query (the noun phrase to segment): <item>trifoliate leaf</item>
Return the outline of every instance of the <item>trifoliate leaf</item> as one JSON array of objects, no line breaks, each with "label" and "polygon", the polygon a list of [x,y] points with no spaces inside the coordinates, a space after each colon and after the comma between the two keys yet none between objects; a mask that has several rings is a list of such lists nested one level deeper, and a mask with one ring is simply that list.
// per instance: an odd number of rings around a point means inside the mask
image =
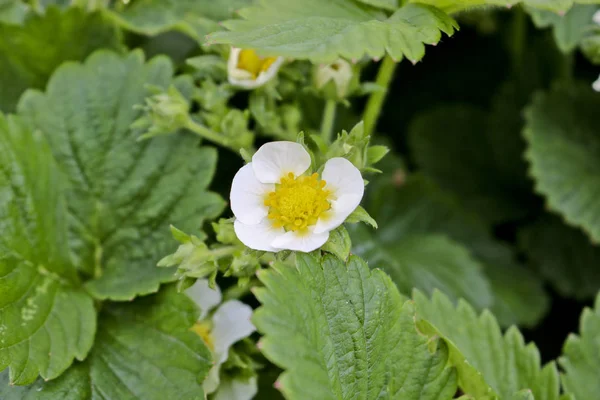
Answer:
[{"label": "trifoliate leaf", "polygon": [[309,254],[296,254],[296,267],[276,263],[273,269],[260,271],[259,278],[266,287],[255,291],[262,306],[255,312],[254,321],[258,329],[265,335],[262,340],[262,351],[272,361],[286,371],[279,378],[279,385],[287,399],[367,399],[380,398],[410,400],[442,400],[452,398],[456,390],[456,382],[453,370],[445,367],[447,360],[447,348],[434,340],[430,342],[415,329],[413,305],[402,297],[387,276],[378,270],[371,271],[361,259],[351,256],[347,264],[333,256],[326,256],[321,260]]},{"label": "trifoliate leaf", "polygon": [[559,363],[563,370],[562,379],[563,386],[567,394],[571,394],[574,400],[583,400],[596,398],[600,390],[600,381],[598,378],[600,375],[600,342],[598,339],[600,336],[600,294],[596,298],[594,309],[586,308],[583,312],[580,324],[580,331],[579,335],[572,334],[568,337],[563,349],[563,356],[559,359]]},{"label": "trifoliate leaf", "polygon": [[347,259],[350,253],[352,243],[348,232],[344,226],[341,226],[330,232],[329,240],[323,245],[322,250],[326,251],[333,254],[343,260]]},{"label": "trifoliate leaf", "polygon": [[592,245],[584,233],[578,229],[565,225],[559,218],[552,216],[547,216],[533,224],[523,229],[519,236],[519,241],[523,249],[527,254],[531,262],[540,272],[556,289],[562,296],[573,297],[580,299],[592,298],[600,289],[600,270],[597,266],[600,262],[600,247]]},{"label": "trifoliate leaf", "polygon": [[22,122],[14,118],[5,118],[0,113],[0,224],[2,232],[0,241],[0,371],[10,367],[9,379],[12,384],[22,385],[31,383],[40,375],[46,379],[54,379],[67,369],[74,359],[84,359],[92,345],[96,324],[96,315],[91,297],[80,289],[75,267],[70,259],[67,242],[66,209],[61,189],[63,183],[50,151],[42,135],[31,133]]},{"label": "trifoliate leaf", "polygon": [[190,330],[199,314],[195,304],[185,295],[176,293],[173,287],[156,295],[139,299],[131,304],[112,304],[105,306],[100,317],[99,328],[94,347],[86,361],[74,365],[56,380],[45,382],[41,379],[31,386],[23,388],[10,388],[4,384],[5,378],[0,374],[0,398],[7,400],[25,399],[30,400],[162,400],[166,399],[199,400],[204,399],[202,383],[211,365],[210,353],[201,338]]},{"label": "trifoliate leaf", "polygon": [[456,13],[477,7],[496,6],[511,8],[513,6],[522,2],[527,7],[559,13],[560,12],[564,13],[576,3],[585,4],[594,4],[596,0],[584,0],[580,1],[566,0],[479,0],[410,0],[415,2],[429,4],[439,8],[448,13]]},{"label": "trifoliate leaf", "polygon": [[249,0],[139,0],[125,5],[121,5],[115,9],[105,12],[124,28],[136,32],[147,35],[155,35],[172,30],[180,31],[199,41],[203,40],[206,34],[219,29],[217,22],[231,17],[235,11],[249,4]]},{"label": "trifoliate leaf", "polygon": [[341,57],[349,59],[359,59],[366,55],[372,58],[381,58],[387,53],[394,59],[399,60],[404,57],[416,62],[422,58],[425,51],[424,44],[436,44],[441,39],[441,31],[451,36],[458,27],[454,20],[442,12],[432,7],[419,4],[409,4],[398,9],[389,18],[379,12],[373,12],[346,0],[331,0],[327,1],[315,0],[290,1],[285,0],[265,0],[254,6],[243,9],[238,13],[244,20],[230,20],[223,24],[232,32],[217,32],[207,37],[208,43],[223,43],[244,48],[253,48],[266,55],[274,55],[310,60],[314,62],[332,62]]},{"label": "trifoliate leaf", "polygon": [[555,12],[537,9],[528,7],[527,10],[536,26],[540,28],[552,27],[556,43],[561,51],[565,53],[572,52],[578,45],[588,31],[596,25],[592,20],[593,15],[597,9],[597,5],[574,5],[567,13],[561,16]]},{"label": "trifoliate leaf", "polygon": [[[490,284],[494,299],[491,308],[505,327],[512,324],[534,325],[544,314],[548,306],[548,299],[540,281],[537,277],[515,261],[511,249],[497,241],[493,240],[486,225],[475,215],[462,208],[460,201],[441,190],[434,183],[422,176],[411,176],[401,187],[395,186],[393,175],[376,180],[369,187],[367,208],[374,211],[373,217],[380,222],[381,226],[366,242],[372,241],[392,250],[407,237],[418,236],[444,235],[450,238],[456,247],[466,247],[471,254],[468,259],[483,267],[477,274],[487,288]],[[363,242],[352,234],[355,250],[359,255]],[[466,287],[469,293],[448,293],[452,298],[471,296],[475,293]],[[467,268],[460,263],[454,266],[467,273]],[[418,273],[426,275],[430,273],[430,268],[426,268]],[[441,258],[440,269],[447,259]],[[433,288],[422,289],[430,292]],[[367,234],[366,230],[362,230],[363,234]]]},{"label": "trifoliate leaf", "polygon": [[[503,160],[508,155],[496,146],[496,141],[493,136],[497,131],[488,128],[488,113],[472,106],[460,105],[453,105],[434,109],[418,116],[410,128],[410,142],[417,163],[425,174],[431,177],[443,188],[457,195],[465,205],[480,214],[493,223],[519,218],[527,213],[528,187],[521,187],[511,171],[505,170]],[[509,132],[501,131],[501,141],[505,143],[511,134],[518,139],[518,131]]]},{"label": "trifoliate leaf", "polygon": [[205,218],[218,216],[223,206],[223,200],[217,195],[206,190],[214,172],[216,157],[214,149],[198,147],[198,140],[190,135],[171,135],[138,142],[139,132],[129,127],[141,114],[134,106],[143,102],[148,84],[167,88],[173,73],[171,63],[166,58],[157,58],[145,64],[140,51],[122,57],[110,52],[97,52],[83,64],[69,64],[60,68],[52,78],[45,93],[27,92],[19,105],[19,112],[29,118],[35,128],[46,136],[56,159],[72,184],[68,197],[71,226],[72,249],[81,270],[95,278],[86,284],[88,291],[100,299],[124,300],[156,291],[160,283],[172,280],[174,270],[166,268],[156,268],[156,263],[164,256],[175,249],[169,229],[170,222],[185,231],[192,231],[201,226]]},{"label": "trifoliate leaf", "polygon": [[23,25],[9,25],[0,22],[0,110],[13,111],[22,92],[29,87],[40,88],[44,86],[54,69],[67,60],[82,60],[97,48],[120,48],[120,37],[115,27],[98,13],[87,14],[79,8],[73,8],[63,11],[51,6],[44,15],[30,14]]},{"label": "trifoliate leaf", "polygon": [[436,292],[431,299],[416,291],[413,295],[417,311],[417,317],[422,320],[418,325],[420,330],[432,336],[439,336],[446,340],[450,350],[450,363],[456,367],[458,373],[459,385],[463,392],[478,398],[485,396],[492,398],[509,399],[517,392],[526,389],[532,392],[536,400],[559,400],[559,379],[556,367],[552,362],[541,368],[539,351],[534,344],[526,345],[520,332],[513,326],[503,335],[494,316],[487,309],[479,316],[470,305],[461,300],[457,307],[442,293]]},{"label": "trifoliate leaf", "polygon": [[484,275],[481,266],[462,245],[444,236],[438,235],[422,235],[406,236],[399,240],[382,236],[363,226],[358,226],[353,232],[354,252],[367,260],[371,266],[381,268],[389,274],[402,293],[409,295],[414,287],[430,293],[435,289],[439,289],[456,300],[463,297],[480,309],[490,306],[494,302],[489,284]]},{"label": "trifoliate leaf", "polygon": [[589,84],[565,87],[558,86],[549,91],[537,94],[526,111],[526,124],[524,135],[529,145],[525,156],[530,163],[530,172],[535,180],[535,189],[546,197],[548,207],[562,215],[568,223],[582,228],[596,243],[600,241],[600,205],[597,201],[596,193],[600,192],[600,138],[597,134],[597,111],[600,107],[600,96],[593,92]]}]

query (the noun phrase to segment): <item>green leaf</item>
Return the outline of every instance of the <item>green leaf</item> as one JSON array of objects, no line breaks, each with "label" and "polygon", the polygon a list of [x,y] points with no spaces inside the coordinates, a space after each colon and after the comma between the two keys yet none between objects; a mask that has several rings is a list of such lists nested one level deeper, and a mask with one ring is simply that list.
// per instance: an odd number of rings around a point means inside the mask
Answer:
[{"label": "green leaf", "polygon": [[402,293],[409,295],[414,287],[430,293],[437,289],[441,290],[456,300],[463,297],[480,309],[491,306],[493,300],[491,290],[488,282],[483,274],[481,265],[474,259],[465,247],[444,236],[438,235],[422,235],[406,236],[399,240],[381,235],[377,232],[375,236],[370,229],[360,225],[353,232],[354,252],[367,260],[371,266],[381,268],[389,274]]},{"label": "green leaf", "polygon": [[31,383],[40,375],[46,379],[55,379],[76,359],[84,359],[92,345],[96,324],[92,299],[78,288],[79,284],[67,245],[66,211],[61,189],[63,183],[43,136],[31,133],[22,122],[15,118],[5,118],[0,113],[0,224],[3,233],[0,237],[0,370],[10,367],[9,379],[12,384],[22,385]]},{"label": "green leaf", "polygon": [[533,8],[542,10],[551,11],[555,13],[564,13],[570,9],[575,3],[584,4],[595,4],[597,0],[584,0],[580,1],[566,0],[482,0],[410,0],[415,2],[429,4],[438,8],[448,13],[456,13],[478,7],[493,6],[497,6],[510,8],[517,4],[522,3],[529,8]]},{"label": "green leaf", "polygon": [[[537,277],[515,261],[511,249],[492,239],[487,226],[475,215],[463,209],[459,200],[443,191],[432,182],[423,176],[411,176],[403,186],[395,186],[394,175],[374,181],[370,186],[367,207],[374,212],[373,216],[381,223],[378,231],[365,241],[374,241],[393,251],[406,237],[444,235],[452,240],[454,248],[460,245],[467,248],[471,254],[468,258],[484,268],[478,273],[479,279],[484,281],[484,288],[490,286],[493,297],[492,311],[497,314],[503,326],[514,324],[533,325],[545,314],[549,301],[540,281]],[[363,243],[357,236],[351,235],[358,254]],[[456,292],[451,296],[455,298],[472,296],[470,288],[466,288],[468,294]],[[416,273],[427,274],[430,268]],[[455,267],[465,269],[461,263]],[[480,300],[477,304],[485,305]],[[363,229],[363,235],[368,233]]]},{"label": "green leaf", "polygon": [[503,335],[494,316],[486,310],[478,316],[471,306],[462,300],[456,306],[440,292],[435,292],[431,300],[416,290],[413,296],[417,311],[417,317],[421,319],[418,325],[421,331],[433,336],[440,336],[447,341],[450,351],[450,363],[456,367],[458,373],[459,385],[463,392],[478,398],[485,396],[497,396],[501,399],[509,398],[520,390],[529,389],[536,400],[559,400],[559,381],[557,369],[553,362],[541,368],[539,352],[533,343],[526,345],[520,332],[513,326]]},{"label": "green leaf", "polygon": [[9,24],[21,24],[24,20],[29,10],[28,6],[20,0],[0,0],[0,24],[4,23]]},{"label": "green leaf", "polygon": [[238,13],[245,20],[230,20],[223,24],[232,32],[219,32],[209,35],[208,41],[212,43],[224,43],[239,47],[256,49],[266,55],[276,55],[301,59],[308,59],[314,62],[331,62],[340,57],[351,59],[359,59],[366,55],[372,58],[382,58],[386,53],[398,61],[403,57],[415,62],[423,57],[425,51],[424,44],[436,44],[441,39],[441,32],[451,35],[458,27],[455,20],[431,6],[412,4],[401,7],[388,18],[379,13],[370,11],[346,0],[331,0],[327,1],[315,0],[290,1],[286,0],[265,0],[254,6],[243,9]]},{"label": "green leaf", "polygon": [[203,40],[205,35],[219,29],[217,22],[231,17],[235,11],[250,4],[250,0],[221,0],[217,1],[209,0],[139,0],[112,10],[106,10],[106,13],[125,29],[146,35],[155,35],[173,30],[182,32],[199,41]]},{"label": "green leaf", "polygon": [[540,28],[552,27],[555,40],[560,50],[565,53],[572,52],[579,44],[585,35],[595,24],[592,20],[593,15],[597,9],[597,5],[574,5],[567,13],[561,16],[553,12],[528,7],[527,10],[536,26]]},{"label": "green leaf", "polygon": [[600,380],[597,379],[600,374],[600,342],[598,339],[600,336],[600,294],[596,298],[594,309],[586,308],[583,312],[580,323],[580,335],[572,334],[568,337],[563,349],[563,356],[559,359],[559,363],[563,370],[562,379],[563,386],[566,392],[574,397],[574,400],[581,400],[592,399],[596,397],[600,391]]},{"label": "green leaf", "polygon": [[583,300],[594,296],[600,289],[600,270],[597,266],[600,262],[600,247],[591,244],[585,234],[578,229],[567,226],[558,218],[553,216],[547,216],[524,228],[519,235],[519,241],[523,249],[529,257],[531,262],[540,272],[556,289],[562,296],[573,297]]},{"label": "green leaf", "polygon": [[341,226],[330,232],[329,240],[323,245],[322,250],[326,251],[333,254],[343,260],[347,260],[350,253],[352,243],[348,232],[344,226]]},{"label": "green leaf", "polygon": [[557,86],[549,91],[541,93],[535,96],[532,103],[526,110],[526,124],[524,135],[529,145],[525,156],[530,163],[530,173],[535,180],[535,190],[545,196],[548,208],[561,214],[568,223],[582,228],[596,243],[600,241],[600,205],[596,200],[596,195],[600,190],[600,138],[597,134],[597,111],[600,107],[600,97],[587,85]]},{"label": "green leaf", "polygon": [[457,195],[467,208],[473,209],[492,223],[521,218],[528,210],[524,205],[528,199],[529,188],[519,186],[520,182],[515,180],[513,172],[505,169],[504,158],[508,156],[497,144],[498,138],[495,134],[499,132],[502,143],[506,143],[511,134],[518,138],[518,131],[506,132],[488,128],[488,113],[475,107],[463,105],[452,105],[438,108],[419,115],[412,124],[409,133],[409,140],[417,163],[425,174],[431,177],[443,188]]},{"label": "green leaf", "polygon": [[211,365],[210,353],[201,338],[189,329],[198,319],[198,309],[186,295],[178,294],[172,286],[156,295],[139,299],[130,304],[112,304],[105,306],[100,317],[99,328],[93,350],[85,362],[74,365],[58,379],[48,382],[41,380],[26,388],[11,388],[3,384],[6,378],[0,375],[0,397],[4,400],[48,400],[52,399],[71,400],[162,400],[166,399],[199,400],[205,399],[201,384]]},{"label": "green leaf", "polygon": [[385,9],[395,11],[398,7],[398,0],[356,0],[364,4],[371,6]]},{"label": "green leaf", "polygon": [[223,209],[223,199],[205,189],[213,177],[216,160],[215,149],[198,147],[198,138],[186,134],[166,136],[140,142],[136,141],[140,132],[129,127],[141,114],[134,106],[143,102],[148,84],[168,88],[173,73],[171,63],[165,58],[156,58],[146,64],[139,51],[123,57],[106,51],[93,54],[84,64],[67,64],[60,68],[50,81],[46,93],[28,92],[19,104],[19,113],[28,117],[34,127],[47,137],[56,159],[72,185],[68,194],[71,226],[72,249],[81,271],[96,278],[86,284],[87,290],[99,299],[128,300],[136,296],[155,292],[161,283],[172,280],[174,269],[156,268],[156,264],[164,255],[172,252],[174,246],[169,229],[171,223],[186,231],[197,230],[206,218],[216,217]]},{"label": "green leaf", "polygon": [[361,259],[351,256],[347,264],[333,256],[325,256],[322,260],[307,254],[296,254],[296,267],[276,263],[272,269],[260,271],[259,278],[266,287],[254,291],[262,305],[255,313],[254,323],[265,336],[262,340],[262,352],[272,361],[285,370],[278,380],[287,399],[369,399],[378,398],[399,399],[442,400],[452,398],[456,390],[454,370],[445,367],[447,360],[447,348],[434,340],[430,342],[415,329],[413,305],[402,297],[387,276],[380,271],[371,271]]},{"label": "green leaf", "polygon": [[377,223],[362,206],[358,206],[348,217],[345,222],[350,223],[354,223],[363,222],[369,225],[373,228],[377,229],[378,225]]},{"label": "green leaf", "polygon": [[97,48],[107,48],[118,49],[120,45],[120,36],[116,28],[98,13],[89,14],[78,8],[73,8],[63,11],[51,6],[43,15],[30,14],[23,25],[11,25],[0,23],[0,110],[13,111],[22,92],[29,87],[42,88],[56,67],[68,60],[82,60]]}]

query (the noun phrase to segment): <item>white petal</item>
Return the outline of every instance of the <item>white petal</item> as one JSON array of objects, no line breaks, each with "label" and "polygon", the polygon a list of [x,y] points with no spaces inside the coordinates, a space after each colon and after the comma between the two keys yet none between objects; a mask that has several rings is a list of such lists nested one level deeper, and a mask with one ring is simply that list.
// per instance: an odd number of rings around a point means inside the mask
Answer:
[{"label": "white petal", "polygon": [[220,375],[219,377],[220,369],[220,363],[214,365],[209,371],[209,372],[203,383],[203,387],[205,394],[210,394],[216,391],[220,384]]},{"label": "white petal", "polygon": [[275,189],[274,184],[265,184],[258,181],[255,176],[251,162],[240,169],[236,174],[233,180],[230,195],[231,208],[236,218],[240,220],[243,224],[252,225],[257,224],[263,220],[268,214],[268,208],[264,204],[264,200],[267,194]]},{"label": "white petal", "polygon": [[329,237],[329,231],[320,233],[315,233],[311,231],[307,233],[300,234],[294,231],[290,231],[275,239],[272,243],[273,247],[283,250],[284,249],[305,252],[309,252],[317,249],[325,244]]},{"label": "white petal", "polygon": [[271,243],[278,237],[284,234],[285,232],[283,228],[274,228],[268,219],[266,217],[261,223],[254,225],[247,225],[238,220],[234,221],[234,229],[239,240],[248,247],[255,250],[274,252],[279,250],[271,246]]},{"label": "white petal", "polygon": [[600,76],[592,85],[593,88],[596,92],[600,92]]},{"label": "white petal", "polygon": [[199,279],[184,292],[200,307],[201,311],[200,320],[204,319],[210,310],[221,303],[222,297],[220,289],[217,286],[213,289],[209,287],[208,280],[204,279]]},{"label": "white petal", "polygon": [[279,183],[281,178],[291,172],[297,176],[305,172],[311,166],[311,159],[309,154],[301,144],[288,141],[277,141],[268,143],[260,147],[253,157],[251,162],[256,178],[263,183]]},{"label": "white petal", "polygon": [[593,16],[593,22],[599,25],[600,25],[600,9],[598,12],[597,10]]},{"label": "white petal", "polygon": [[215,362],[220,365],[227,360],[229,348],[238,341],[251,335],[256,330],[251,321],[252,311],[251,307],[237,300],[231,300],[222,304],[217,310],[212,318],[213,326],[211,333],[214,343]]},{"label": "white petal", "polygon": [[257,381],[256,377],[252,377],[247,381],[243,381],[239,379],[225,379],[221,384],[218,391],[215,395],[213,400],[252,400],[258,391]]},{"label": "white petal", "polygon": [[267,82],[274,78],[284,61],[284,57],[278,57],[269,67],[267,70],[260,73],[256,80],[257,84],[260,86],[264,85]]},{"label": "white petal", "polygon": [[349,161],[344,158],[337,157],[327,161],[323,170],[322,177],[327,183],[324,189],[331,190],[334,199],[331,203],[331,208],[327,214],[318,220],[314,229],[315,233],[321,233],[331,231],[341,224],[356,208],[360,203],[364,194],[364,182],[359,170]]}]

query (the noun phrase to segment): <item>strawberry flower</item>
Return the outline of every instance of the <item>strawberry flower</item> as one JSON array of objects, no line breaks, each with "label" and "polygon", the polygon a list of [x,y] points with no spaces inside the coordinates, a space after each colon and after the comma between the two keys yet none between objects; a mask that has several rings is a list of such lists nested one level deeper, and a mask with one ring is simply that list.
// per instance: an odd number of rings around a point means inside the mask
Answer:
[{"label": "strawberry flower", "polygon": [[254,155],[251,162],[240,169],[233,179],[230,197],[231,207],[235,217],[234,229],[239,239],[248,247],[257,250],[276,252],[283,250],[291,250],[309,252],[321,247],[329,239],[329,232],[341,225],[360,203],[364,193],[364,184],[360,171],[347,159],[339,157],[333,158],[327,161],[320,176],[316,173],[311,174],[307,173],[311,165],[311,157],[301,144],[285,141],[266,143]]},{"label": "strawberry flower", "polygon": [[262,86],[275,77],[284,60],[283,57],[260,57],[254,50],[235,48],[232,47],[228,61],[228,79],[231,84],[246,89],[253,89]]}]

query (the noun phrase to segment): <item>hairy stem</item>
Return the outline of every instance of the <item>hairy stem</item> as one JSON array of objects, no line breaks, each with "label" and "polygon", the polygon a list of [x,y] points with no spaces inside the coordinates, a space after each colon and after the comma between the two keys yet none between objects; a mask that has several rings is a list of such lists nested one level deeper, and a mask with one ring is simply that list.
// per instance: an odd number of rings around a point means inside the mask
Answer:
[{"label": "hairy stem", "polygon": [[333,130],[335,119],[337,104],[335,100],[327,100],[325,105],[325,109],[323,115],[321,127],[321,135],[323,139],[326,143],[331,143],[332,139]]},{"label": "hairy stem", "polygon": [[194,121],[190,118],[186,128],[202,137],[207,140],[225,147],[231,147],[231,143],[229,139],[225,137]]},{"label": "hairy stem", "polygon": [[363,118],[364,122],[364,133],[366,137],[372,134],[378,119],[386,96],[388,91],[388,87],[393,77],[397,63],[388,55],[386,55],[379,69],[376,80],[376,84],[382,88],[383,90],[372,93],[367,103]]}]

